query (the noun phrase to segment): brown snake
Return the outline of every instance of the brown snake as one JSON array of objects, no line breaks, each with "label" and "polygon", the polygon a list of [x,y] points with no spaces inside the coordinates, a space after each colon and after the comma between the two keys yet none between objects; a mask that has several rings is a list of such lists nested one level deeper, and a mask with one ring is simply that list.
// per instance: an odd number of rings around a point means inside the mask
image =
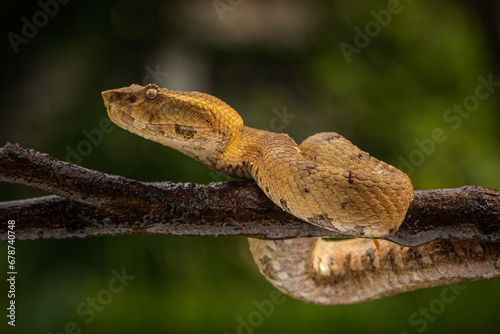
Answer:
[{"label": "brown snake", "polygon": [[[362,151],[346,139],[335,133],[318,133],[308,138],[299,146],[286,134],[269,132],[244,126],[241,118],[237,112],[221,100],[203,93],[173,91],[150,84],[145,87],[137,85],[102,92],[110,119],[124,129],[177,150],[203,163],[217,172],[239,179],[253,179],[269,198],[284,210],[310,223],[351,235],[374,238],[394,233],[402,222],[413,196],[413,188],[410,180],[406,174]],[[455,240],[436,241],[417,247],[405,247],[383,240],[357,239],[338,241],[327,241],[320,238],[305,238],[285,240],[269,240],[249,239],[252,254],[260,270],[272,284],[295,298],[318,304],[347,304],[365,301],[406,291],[460,281],[500,277],[500,249],[497,244]]]}]

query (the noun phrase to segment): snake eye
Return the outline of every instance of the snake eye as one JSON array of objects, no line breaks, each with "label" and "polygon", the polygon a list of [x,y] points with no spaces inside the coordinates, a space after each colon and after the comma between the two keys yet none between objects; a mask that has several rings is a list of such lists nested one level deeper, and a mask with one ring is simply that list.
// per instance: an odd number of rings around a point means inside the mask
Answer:
[{"label": "snake eye", "polygon": [[145,94],[147,98],[152,99],[156,98],[156,97],[158,93],[158,91],[154,88],[150,88],[146,90]]}]

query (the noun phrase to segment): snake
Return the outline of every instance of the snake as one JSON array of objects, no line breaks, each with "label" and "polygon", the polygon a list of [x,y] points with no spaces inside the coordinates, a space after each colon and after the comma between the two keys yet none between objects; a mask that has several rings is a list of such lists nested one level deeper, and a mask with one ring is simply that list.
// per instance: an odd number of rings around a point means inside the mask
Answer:
[{"label": "snake", "polygon": [[313,134],[299,145],[288,134],[266,131],[246,126],[238,112],[221,100],[209,94],[193,91],[188,92],[171,90],[152,84],[144,86],[134,84],[128,87],[103,91],[102,96],[110,119],[121,128],[145,138],[172,148],[231,178],[253,180],[272,202],[285,211],[306,222],[354,237],[346,240],[327,240],[319,237],[278,240],[249,239],[250,251],[261,273],[277,288],[288,295],[306,302],[324,305],[336,305],[358,303],[417,289],[464,281],[500,277],[500,249],[496,244],[465,240],[438,240],[416,247],[406,247],[388,241],[376,239],[396,232],[403,221],[414,194],[411,180],[405,173],[363,151],[335,131]]}]

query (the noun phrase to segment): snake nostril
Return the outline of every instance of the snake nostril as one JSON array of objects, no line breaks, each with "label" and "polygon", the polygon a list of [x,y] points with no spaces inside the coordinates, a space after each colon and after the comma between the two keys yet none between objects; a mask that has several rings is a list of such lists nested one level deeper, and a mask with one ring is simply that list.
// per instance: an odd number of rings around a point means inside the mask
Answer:
[{"label": "snake nostril", "polygon": [[116,98],[115,93],[107,91],[101,92],[104,99],[107,103],[115,101]]}]

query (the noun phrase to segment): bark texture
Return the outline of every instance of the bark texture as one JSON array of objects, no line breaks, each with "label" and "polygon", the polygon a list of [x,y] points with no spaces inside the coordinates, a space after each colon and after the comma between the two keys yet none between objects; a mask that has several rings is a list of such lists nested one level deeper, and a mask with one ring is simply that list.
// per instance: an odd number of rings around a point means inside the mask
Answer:
[{"label": "bark texture", "polygon": [[[51,238],[61,238],[132,234],[157,234],[187,236],[244,236],[268,239],[282,239],[302,237],[349,237],[304,222],[285,212],[271,202],[254,183],[237,181],[202,185],[187,183],[174,184],[170,182],[146,183],[91,170],[54,159],[47,154],[24,148],[17,144],[8,144],[0,150],[0,182],[26,186],[46,191],[56,195],[0,203],[0,242],[7,239],[7,220],[16,219],[16,240]],[[442,238],[500,242],[500,191],[476,186],[467,186],[453,189],[417,190],[404,221],[398,232],[384,238],[406,246],[414,246]]]}]

